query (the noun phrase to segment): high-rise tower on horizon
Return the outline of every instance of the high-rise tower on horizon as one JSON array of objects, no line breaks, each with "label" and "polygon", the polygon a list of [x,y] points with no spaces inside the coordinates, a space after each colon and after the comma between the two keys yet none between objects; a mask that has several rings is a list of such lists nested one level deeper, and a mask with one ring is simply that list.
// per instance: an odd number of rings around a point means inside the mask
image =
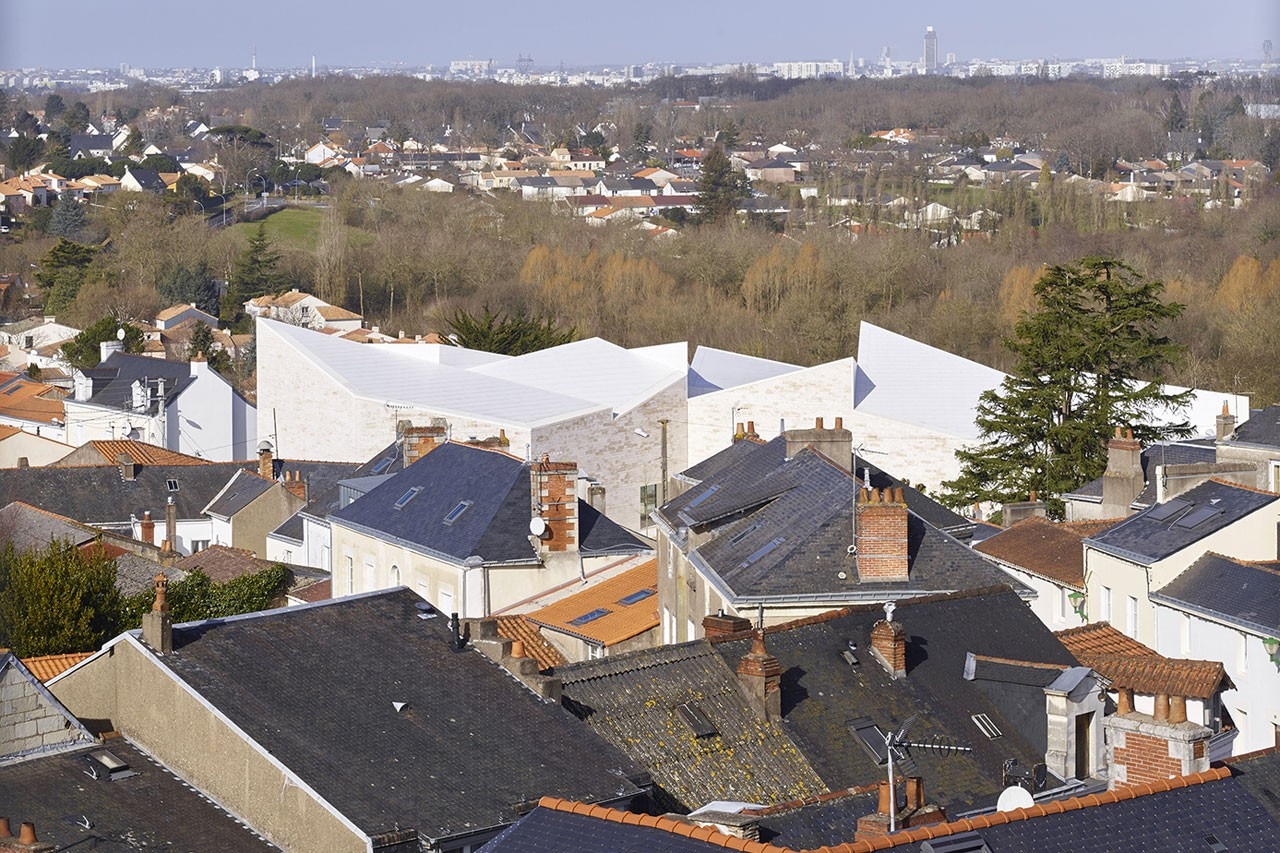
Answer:
[{"label": "high-rise tower on horizon", "polygon": [[923,70],[927,74],[931,74],[936,73],[938,69],[937,52],[937,35],[933,26],[928,26],[924,38]]}]

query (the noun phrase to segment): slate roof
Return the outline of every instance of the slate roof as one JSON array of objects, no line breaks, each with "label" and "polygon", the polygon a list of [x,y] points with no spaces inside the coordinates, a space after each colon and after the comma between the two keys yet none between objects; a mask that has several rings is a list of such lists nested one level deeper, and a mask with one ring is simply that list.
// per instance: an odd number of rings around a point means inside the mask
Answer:
[{"label": "slate roof", "polygon": [[[1216,450],[1211,440],[1192,440],[1180,442],[1162,442],[1143,448],[1140,459],[1144,477],[1144,488],[1131,504],[1131,508],[1138,509],[1151,506],[1156,502],[1157,486],[1155,479],[1155,466],[1207,463],[1213,463],[1216,459]],[[1097,503],[1101,503],[1103,492],[1103,477],[1098,477],[1063,496],[1067,500],[1081,500]]]},{"label": "slate roof", "polygon": [[224,487],[204,509],[204,513],[225,520],[235,515],[269,490],[275,482],[242,468],[234,473]]},{"label": "slate roof", "polygon": [[974,520],[962,516],[926,495],[908,483],[895,477],[859,456],[854,456],[855,475],[861,485],[883,490],[887,488],[902,488],[904,501],[911,512],[932,526],[964,541],[971,537],[976,526]]},{"label": "slate roof", "polygon": [[1280,636],[1280,562],[1245,563],[1211,552],[1205,554],[1166,585],[1150,594],[1153,601],[1204,615],[1269,636]]},{"label": "slate roof", "polygon": [[[602,582],[527,615],[529,620],[550,630],[558,631],[598,645],[609,647],[637,636],[658,626],[657,562],[656,557]],[[595,618],[576,625],[583,617],[605,611]],[[630,596],[639,597],[631,601]]]},{"label": "slate roof", "polygon": [[[489,562],[537,562],[537,553],[527,537],[532,505],[529,464],[503,453],[448,441],[363,496],[331,514],[332,521],[458,563],[475,554]],[[584,553],[632,553],[647,550],[648,546],[579,500],[579,548]],[[449,524],[445,518],[465,502],[468,507]]]},{"label": "slate roof", "polygon": [[[118,465],[0,469],[0,506],[18,500],[93,526],[126,524],[132,515],[141,518],[144,511],[151,511],[158,524],[162,524],[167,499],[173,497],[179,519],[201,518],[204,509],[238,470],[245,468],[256,470],[256,463],[206,462],[198,465],[140,465],[133,481],[123,480]],[[350,463],[275,461],[277,475],[285,471],[296,472],[311,489],[333,482],[354,468]],[[170,479],[178,486],[177,491],[169,491]]]},{"label": "slate roof", "polygon": [[[149,387],[154,390],[156,380],[163,378],[165,382],[165,400],[169,401],[179,396],[192,381],[190,364],[183,362],[173,362],[141,355],[114,352],[96,367],[82,371],[92,381],[93,391],[89,398],[81,402],[118,409],[133,409],[133,395],[132,386],[135,381],[150,383]],[[155,411],[153,403],[148,406],[148,411]]]},{"label": "slate roof", "polygon": [[[792,803],[761,810],[747,810],[746,814],[759,815],[759,835],[761,841],[791,849],[804,849],[821,847],[852,839],[858,818],[877,812],[878,796],[873,785],[868,790],[838,791],[812,802]],[[926,799],[931,795],[926,786]]]},{"label": "slate roof", "polygon": [[1101,532],[1118,521],[1076,523],[1056,523],[1034,515],[974,545],[976,550],[1003,562],[1056,582],[1084,590],[1083,539]]},{"label": "slate roof", "polygon": [[1154,563],[1179,551],[1280,499],[1280,495],[1255,490],[1211,479],[1171,500],[1134,515],[1103,532],[1086,540],[1088,546],[1141,564]]},{"label": "slate roof", "polygon": [[[514,822],[522,805],[548,792],[590,802],[639,794],[637,769],[622,753],[585,730],[560,706],[543,702],[487,657],[471,648],[456,653],[447,619],[419,619],[420,597],[403,588],[245,616],[175,626],[174,653],[158,660],[367,834],[412,827],[424,838],[438,839]],[[408,703],[399,713],[392,702]]]},{"label": "slate roof", "polygon": [[[54,844],[58,850],[120,850],[153,849],[262,851],[279,849],[260,838],[233,817],[125,739],[112,739],[102,745],[0,767],[0,799],[16,833],[18,821],[34,822],[39,841]],[[127,764],[137,774],[113,780],[89,778],[89,755],[103,748]],[[92,828],[79,824],[82,817],[87,818]]]},{"label": "slate roof", "polygon": [[848,553],[853,527],[851,518],[855,479],[813,449],[802,449],[788,460],[785,435],[758,446],[742,441],[727,448],[728,460],[709,468],[712,473],[656,511],[673,531],[685,526],[713,532],[713,537],[690,550],[690,559],[723,594],[741,604],[764,598],[820,597],[831,602],[906,592],[918,594],[978,588],[1012,581],[1001,569],[920,518],[908,503],[909,580],[905,582],[859,582],[857,558]]},{"label": "slate roof", "polygon": [[[1045,744],[1035,742],[1039,732],[1020,733],[991,695],[964,677],[967,653],[1072,667],[1077,662],[1008,586],[942,596],[901,600],[895,616],[907,633],[907,677],[895,681],[870,653],[870,629],[885,616],[879,606],[861,605],[765,630],[768,649],[781,662],[784,727],[832,790],[875,784],[883,775],[884,769],[874,761],[846,724],[853,718],[865,717],[885,731],[898,727],[914,714],[920,715],[911,735],[927,740],[935,736],[973,747],[973,752],[944,758],[930,752],[915,755],[930,800],[956,812],[978,805],[992,805],[1003,786],[1003,760],[1016,757],[1024,767],[1043,761]],[[748,639],[716,643],[715,649],[731,667],[748,651]],[[970,717],[986,712],[1005,736],[988,741]],[[854,642],[856,665],[849,665],[841,656]],[[1043,720],[1043,693],[1038,703]]]},{"label": "slate roof", "polygon": [[1225,760],[1234,778],[1257,799],[1276,821],[1280,824],[1280,747],[1273,747],[1256,752],[1232,757]]},{"label": "slate roof", "polygon": [[1280,448],[1280,405],[1273,405],[1264,409],[1252,411],[1248,419],[1237,426],[1234,432],[1224,443],[1233,444],[1247,444],[1271,448]]},{"label": "slate roof", "polygon": [[[726,661],[704,640],[643,650],[555,668],[563,683],[563,704],[591,728],[651,772],[660,808],[688,810],[716,800],[768,803],[821,793],[826,786],[781,726],[761,720],[742,698],[734,669],[738,660]],[[715,732],[699,737],[679,708],[691,702],[710,722]]]}]

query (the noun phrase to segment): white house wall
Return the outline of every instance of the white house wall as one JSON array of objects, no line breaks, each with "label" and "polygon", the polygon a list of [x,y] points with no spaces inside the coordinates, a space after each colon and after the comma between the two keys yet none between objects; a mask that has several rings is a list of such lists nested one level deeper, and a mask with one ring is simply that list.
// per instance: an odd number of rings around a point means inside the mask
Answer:
[{"label": "white house wall", "polygon": [[257,418],[255,409],[235,392],[231,385],[203,362],[193,362],[193,380],[166,410],[166,447],[211,461],[242,461],[256,458],[257,444]]}]

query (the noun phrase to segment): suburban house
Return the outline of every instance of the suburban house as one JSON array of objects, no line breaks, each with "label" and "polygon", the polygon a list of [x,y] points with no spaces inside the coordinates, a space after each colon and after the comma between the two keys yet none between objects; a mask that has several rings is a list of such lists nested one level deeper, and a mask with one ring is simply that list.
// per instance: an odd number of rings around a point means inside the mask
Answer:
[{"label": "suburban house", "polygon": [[153,170],[128,167],[120,180],[120,190],[131,192],[147,192],[155,194],[163,194],[168,188],[167,183],[157,171]]},{"label": "suburban house", "polygon": [[1087,600],[1085,609],[1090,621],[1108,621],[1132,638],[1157,649],[1155,613],[1149,593],[1158,592],[1210,551],[1245,560],[1275,560],[1277,556],[1277,524],[1280,520],[1280,494],[1269,493],[1214,479],[1131,517],[1084,541],[1084,572]]},{"label": "suburban house", "polygon": [[198,308],[194,302],[188,304],[178,304],[165,309],[158,313],[153,323],[154,327],[160,330],[169,330],[189,320],[193,319],[203,323],[213,329],[218,329],[218,318]]},{"label": "suburban house", "polygon": [[1220,725],[1233,727],[1239,733],[1233,746],[1236,755],[1280,745],[1280,562],[1272,560],[1253,561],[1207,552],[1167,583],[1149,593],[1154,609],[1154,648],[1168,657],[1195,657],[1221,661],[1234,688],[1223,693]]},{"label": "suburban house", "polygon": [[944,520],[956,516],[920,495],[899,486],[862,483],[853,471],[852,435],[837,418],[835,428],[791,429],[767,443],[746,437],[674,479],[680,492],[653,514],[658,527],[659,595],[665,643],[696,639],[704,616],[720,613],[763,619],[766,626],[856,603],[879,602],[1010,583],[1011,579],[988,560],[930,523],[923,514],[937,509]]},{"label": "suburban house", "polygon": [[[0,423],[0,469],[30,465],[40,466],[50,464],[62,458],[75,449],[54,439],[26,431],[16,426]],[[4,412],[0,409],[0,422],[6,418]]]},{"label": "suburban house", "polygon": [[280,444],[303,458],[365,462],[393,442],[399,422],[444,423],[449,439],[466,441],[505,436],[511,451],[527,459],[575,460],[581,475],[607,490],[606,515],[629,529],[646,528],[669,474],[685,467],[686,346],[675,344],[627,350],[599,339],[587,339],[513,358],[425,341],[391,346],[371,346],[260,318],[257,335],[259,433],[276,433]]},{"label": "suburban house", "polygon": [[[1023,775],[1038,796],[1065,796],[1106,774],[1098,681],[1024,607],[1019,597],[1006,587],[904,601],[899,608],[858,605],[755,631],[742,617],[707,616],[704,639],[558,667],[565,706],[595,731],[651,770],[660,809],[722,808],[730,803],[770,806],[801,800],[816,802],[849,791],[865,792],[886,777],[885,733],[908,727],[914,740],[966,747],[913,753],[909,766],[897,771],[924,785],[934,820],[994,803],[1002,789]],[[849,798],[840,820],[847,832],[876,809],[874,798]],[[901,828],[911,819],[903,809]]]},{"label": "suburban house", "polygon": [[1228,426],[1219,437],[1216,446],[1218,462],[1234,462],[1254,465],[1256,472],[1256,480],[1248,485],[1271,491],[1280,491],[1280,405],[1273,405],[1261,410],[1251,412],[1248,419],[1236,427],[1234,417],[1228,422]]},{"label": "suburban house", "polygon": [[251,316],[273,319],[294,325],[315,329],[331,328],[344,332],[360,330],[364,318],[358,314],[328,303],[312,294],[301,292],[295,288],[285,293],[258,297],[244,303],[245,312]]},{"label": "suburban house", "polygon": [[526,462],[502,451],[448,442],[439,445],[330,515],[335,593],[346,594],[407,585],[444,612],[481,617],[580,576],[595,565],[651,550],[651,546],[619,527],[577,496],[577,466],[571,462]]},{"label": "suburban house", "polygon": [[186,364],[119,352],[119,342],[103,342],[103,358],[98,367],[76,372],[73,396],[63,401],[69,442],[79,445],[91,440],[131,438],[215,461],[254,459],[257,442],[256,410],[200,357]]},{"label": "suburban house", "polygon": [[245,549],[259,555],[266,555],[266,535],[305,505],[305,483],[292,478],[293,473],[289,472],[287,481],[281,482],[274,477],[270,451],[262,451],[259,472],[253,472],[240,468],[202,511],[211,519],[211,545],[222,545]]},{"label": "suburban house", "polygon": [[159,578],[157,600],[141,629],[118,636],[97,653],[49,682],[48,690],[79,719],[93,721],[92,730],[118,732],[272,843],[287,850],[338,853],[475,850],[548,794],[627,809],[646,792],[647,775],[620,751],[598,738],[557,707],[559,681],[531,674],[523,684],[480,649],[501,655],[502,644],[481,642],[406,588],[186,625],[172,625],[164,598],[164,580]]}]

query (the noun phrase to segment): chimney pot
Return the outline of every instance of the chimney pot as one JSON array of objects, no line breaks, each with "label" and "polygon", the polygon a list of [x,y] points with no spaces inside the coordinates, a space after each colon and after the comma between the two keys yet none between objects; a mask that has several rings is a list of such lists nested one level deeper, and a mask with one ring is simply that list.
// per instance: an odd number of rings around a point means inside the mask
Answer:
[{"label": "chimney pot", "polygon": [[838,430],[843,428],[843,417],[836,417],[834,421],[834,428]]},{"label": "chimney pot", "polygon": [[1174,695],[1170,697],[1170,705],[1169,722],[1173,724],[1185,723],[1187,720],[1186,697]]},{"label": "chimney pot", "polygon": [[814,428],[819,430],[824,429],[824,421],[822,417],[815,417],[815,426]]},{"label": "chimney pot", "polygon": [[879,780],[878,787],[878,798],[877,813],[888,816],[891,812],[894,795],[893,787],[887,779]]},{"label": "chimney pot", "polygon": [[1154,698],[1154,710],[1153,717],[1156,721],[1167,722],[1170,720],[1170,699],[1168,694],[1157,693]]},{"label": "chimney pot", "polygon": [[0,839],[12,838],[12,835],[10,827],[10,822],[8,817],[0,817]]},{"label": "chimney pot", "polygon": [[906,780],[906,809],[920,809],[924,807],[925,802],[923,778],[918,776],[909,776]]},{"label": "chimney pot", "polygon": [[22,822],[20,830],[19,843],[26,845],[32,845],[37,844],[38,840],[33,822]]},{"label": "chimney pot", "polygon": [[1117,709],[1116,713],[1119,715],[1131,714],[1134,710],[1133,705],[1133,690],[1130,688],[1120,687],[1118,691]]},{"label": "chimney pot", "polygon": [[521,640],[513,640],[510,651],[510,657],[517,659],[525,657],[525,653],[524,642]]}]

